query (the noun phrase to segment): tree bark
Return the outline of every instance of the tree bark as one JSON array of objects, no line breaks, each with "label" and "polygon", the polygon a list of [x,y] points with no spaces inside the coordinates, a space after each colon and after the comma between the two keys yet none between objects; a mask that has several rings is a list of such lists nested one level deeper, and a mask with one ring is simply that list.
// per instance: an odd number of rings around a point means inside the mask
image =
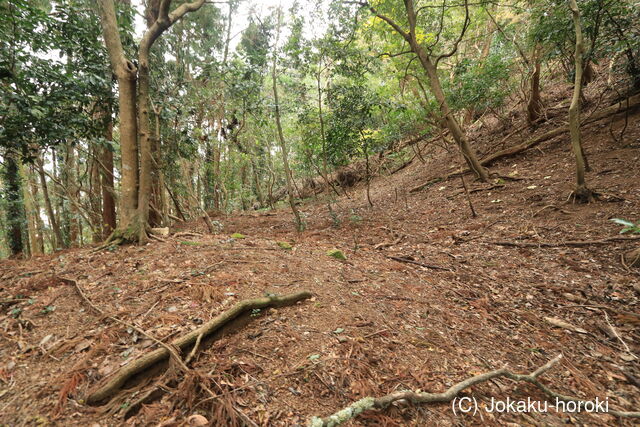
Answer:
[{"label": "tree bark", "polygon": [[[152,9],[150,25],[143,35],[138,51],[138,59],[139,69],[125,57],[118,29],[113,0],[98,0],[103,34],[112,69],[117,78],[119,90],[120,134],[122,165],[122,173],[121,222],[110,238],[126,241],[145,243],[148,238],[147,232],[153,167],[151,149],[149,115],[149,56],[152,45],[170,26],[189,12],[197,10],[204,4],[205,0],[197,0],[179,5],[174,11],[170,12],[171,0],[160,0],[148,3]],[[139,81],[139,93],[135,92]]]},{"label": "tree bark", "polygon": [[[113,151],[108,147],[100,147],[101,163],[100,180],[101,184],[102,206],[102,239],[106,240],[116,228],[116,222],[114,178],[114,162]],[[105,139],[112,142],[113,136],[113,122],[109,111],[109,117],[105,129]]]},{"label": "tree bark", "polygon": [[78,205],[79,192],[77,180],[75,148],[70,142],[66,142],[64,167],[63,171],[65,192],[68,199],[69,225],[69,247],[79,247],[80,225],[80,219]]},{"label": "tree bark", "polygon": [[294,197],[293,179],[289,165],[287,148],[282,129],[281,123],[279,103],[277,84],[277,47],[279,39],[282,16],[281,9],[278,9],[276,42],[274,46],[272,73],[272,80],[274,97],[275,121],[276,119],[277,134],[281,150],[287,186],[288,200],[295,219],[297,231],[303,231],[305,225],[295,204]]},{"label": "tree bark", "polygon": [[34,171],[33,167],[30,167],[28,183],[30,187],[33,200],[33,205],[35,213],[36,227],[38,238],[37,244],[38,242],[39,253],[45,254],[44,233],[44,223],[41,215],[40,214],[40,206],[38,198],[38,187],[36,183],[33,175]]},{"label": "tree bark", "polygon": [[432,92],[438,103],[444,121],[470,168],[481,181],[487,181],[489,177],[488,171],[481,165],[462,128],[450,109],[441,85],[440,79],[437,72],[437,64],[439,60],[454,54],[469,23],[468,14],[468,6],[465,0],[465,9],[466,13],[464,26],[459,38],[455,43],[454,48],[450,53],[436,57],[432,57],[417,40],[416,31],[417,14],[414,8],[413,0],[404,0],[409,26],[408,32],[402,29],[395,21],[380,13],[372,5],[368,6],[372,13],[392,27],[396,32],[402,36],[409,45],[412,51],[417,57],[429,79]]},{"label": "tree bark", "polygon": [[6,202],[7,224],[6,236],[10,251],[13,256],[19,256],[28,249],[28,243],[24,242],[22,231],[25,221],[25,214],[23,202],[22,185],[19,170],[19,161],[14,153],[8,152],[5,157],[4,188]]},{"label": "tree bark", "polygon": [[540,89],[541,59],[540,58],[539,48],[537,45],[534,49],[533,58],[533,71],[530,80],[530,95],[527,107],[527,117],[530,125],[532,125],[537,122],[541,115],[543,106],[541,98]]},{"label": "tree bark", "polygon": [[45,205],[50,224],[54,234],[54,244],[52,248],[54,251],[63,247],[63,239],[60,227],[57,220],[50,197],[45,174],[43,161],[39,156],[37,160],[38,164],[38,172],[45,202]]},{"label": "tree bark", "polygon": [[41,236],[38,232],[38,225],[36,217],[40,214],[36,209],[34,200],[35,196],[31,191],[29,183],[30,179],[28,169],[24,164],[20,164],[20,175],[22,182],[22,193],[25,212],[29,239],[29,252],[30,256],[38,255],[43,253],[43,248]]},{"label": "tree bark", "polygon": [[569,127],[571,138],[571,143],[576,161],[576,187],[573,193],[574,200],[580,202],[589,202],[593,200],[593,192],[587,188],[585,177],[585,161],[581,142],[580,125],[581,91],[582,85],[583,63],[583,55],[584,49],[582,31],[580,21],[580,12],[575,0],[567,0],[572,14],[576,34],[575,53],[575,72],[574,89],[571,104],[569,108]]}]

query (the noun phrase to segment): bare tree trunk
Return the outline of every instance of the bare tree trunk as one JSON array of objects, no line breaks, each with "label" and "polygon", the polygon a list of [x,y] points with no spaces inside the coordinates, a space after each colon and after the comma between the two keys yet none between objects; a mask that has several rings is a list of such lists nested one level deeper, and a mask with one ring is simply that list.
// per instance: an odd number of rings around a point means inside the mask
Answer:
[{"label": "bare tree trunk", "polygon": [[44,236],[44,223],[40,214],[40,206],[38,198],[38,187],[33,176],[34,172],[34,168],[30,166],[28,176],[28,184],[31,190],[31,194],[33,202],[33,206],[35,214],[37,237],[38,251],[43,254],[45,253]]},{"label": "bare tree trunk", "polygon": [[533,71],[530,78],[530,94],[527,106],[527,117],[530,125],[537,122],[541,115],[543,107],[540,91],[541,58],[540,57],[539,47],[537,45],[534,49],[533,58]]},{"label": "bare tree trunk", "polygon": [[80,217],[78,210],[78,206],[79,190],[77,181],[75,149],[71,143],[67,142],[66,147],[64,167],[63,171],[65,192],[68,198],[69,224],[69,247],[79,247]]},{"label": "bare tree trunk", "polygon": [[287,186],[288,200],[295,218],[297,231],[303,231],[304,227],[304,224],[294,201],[294,195],[293,180],[288,160],[288,154],[281,124],[277,83],[277,47],[279,39],[282,16],[281,9],[278,9],[277,26],[277,32],[276,41],[274,47],[272,74],[272,82],[273,86],[275,115],[278,139],[280,144]]},{"label": "bare tree trunk", "polygon": [[[101,161],[101,172],[100,177],[101,183],[102,205],[102,239],[107,239],[116,228],[116,221],[114,179],[114,162],[113,153],[109,147],[103,147],[100,149]],[[113,123],[111,118],[111,114],[109,111],[109,118],[105,130],[105,139],[109,141],[113,140]]]},{"label": "bare tree trunk", "polygon": [[415,49],[420,52],[418,56],[429,77],[431,88],[434,95],[440,107],[441,112],[447,126],[456,143],[461,151],[465,160],[469,167],[481,181],[487,181],[489,177],[488,171],[480,163],[465,134],[460,125],[451,111],[441,86],[440,81],[435,64],[430,60],[419,44],[415,43]]},{"label": "bare tree trunk", "polygon": [[39,214],[35,207],[34,199],[35,195],[31,191],[28,168],[24,164],[20,164],[20,175],[22,182],[22,194],[26,218],[29,241],[29,254],[32,256],[42,254],[43,252],[40,236],[38,234],[38,227],[36,218]]},{"label": "bare tree trunk", "polygon": [[[99,0],[100,15],[104,38],[112,69],[117,78],[119,90],[120,134],[122,161],[122,177],[121,222],[110,238],[119,241],[130,241],[144,243],[148,238],[147,234],[152,171],[152,163],[149,124],[149,53],[153,44],[170,26],[189,12],[197,10],[204,4],[205,0],[196,0],[192,2],[180,4],[175,10],[170,11],[172,0],[152,1],[148,3],[147,16],[152,18],[141,40],[138,51],[139,69],[125,57],[119,33],[113,0]],[[139,93],[136,93],[138,78],[140,82]],[[138,153],[141,159],[138,165]]]},{"label": "bare tree trunk", "polygon": [[89,190],[88,195],[89,199],[90,211],[89,216],[92,223],[91,228],[96,231],[92,235],[92,242],[97,243],[101,241],[103,233],[102,228],[102,222],[101,218],[102,214],[101,200],[100,163],[100,156],[102,147],[96,144],[90,145],[91,154],[89,160]]},{"label": "bare tree trunk", "polygon": [[60,227],[57,220],[49,194],[47,184],[42,157],[41,159],[39,156],[37,160],[38,164],[38,172],[45,202],[45,205],[50,224],[54,234],[54,244],[52,248],[54,251],[63,247],[63,239]]},{"label": "bare tree trunk", "polygon": [[594,195],[592,191],[587,188],[585,178],[585,161],[582,148],[580,130],[580,120],[581,94],[583,67],[583,39],[580,21],[580,12],[577,5],[576,0],[567,0],[572,13],[576,36],[575,53],[575,71],[574,90],[570,107],[569,108],[569,124],[572,148],[576,159],[576,187],[573,193],[573,200],[584,203],[588,203],[594,199]]}]

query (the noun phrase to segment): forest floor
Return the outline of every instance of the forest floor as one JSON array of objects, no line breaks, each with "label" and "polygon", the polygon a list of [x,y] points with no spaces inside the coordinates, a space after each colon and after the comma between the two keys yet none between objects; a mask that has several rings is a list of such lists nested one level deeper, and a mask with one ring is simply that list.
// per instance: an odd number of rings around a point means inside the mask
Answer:
[{"label": "forest floor", "polygon": [[[610,218],[640,219],[640,114],[630,116],[623,143],[611,139],[608,119],[583,128],[585,147],[592,169],[587,178],[590,186],[603,193],[602,201],[580,206],[567,201],[575,175],[568,135],[562,135],[516,157],[498,161],[490,170],[504,177],[483,185],[465,177],[477,216],[473,218],[459,176],[410,194],[407,189],[461,166],[458,154],[425,147],[426,165],[417,160],[394,175],[376,177],[370,187],[374,207],[368,207],[362,183],[333,202],[334,218],[328,214],[325,196],[299,205],[306,217],[307,231],[295,233],[290,211],[240,213],[213,218],[224,227],[218,234],[207,234],[203,223],[181,224],[178,231],[198,232],[142,246],[124,246],[96,253],[89,248],[67,250],[27,261],[0,261],[0,422],[12,425],[197,425],[205,419],[212,425],[304,426],[312,415],[326,416],[365,396],[379,396],[402,389],[441,391],[468,377],[507,365],[515,372],[528,373],[560,354],[565,358],[540,379],[556,391],[590,400],[607,398],[612,409],[640,410],[640,367],[634,354],[640,354],[640,274],[621,265],[620,255],[640,243],[623,241],[574,247],[561,244],[566,241],[587,241],[617,236],[620,229]],[[314,297],[293,306],[257,311],[213,342],[205,342],[192,360],[187,375],[172,364],[165,375],[144,376],[105,406],[87,406],[83,400],[88,391],[123,365],[156,347],[152,340],[94,313],[72,284],[60,278],[74,279],[91,302],[107,314],[134,324],[159,340],[169,340],[193,329],[244,298],[309,290]],[[454,414],[450,404],[396,405],[384,411],[367,411],[349,425],[557,425],[571,423],[596,425],[633,424],[610,415],[560,412]],[[498,378],[464,392],[488,406],[492,399],[546,399],[534,386]],[[472,133],[474,143],[485,153],[516,128],[496,127]],[[563,123],[565,103],[548,123],[510,138],[508,146]],[[157,399],[131,410],[137,396],[156,387]],[[556,242],[556,247],[510,247],[498,242]],[[327,256],[328,249],[342,249],[346,262]],[[436,269],[390,259],[399,257],[442,268]],[[621,130],[625,117],[617,117],[612,126]],[[292,250],[281,249],[276,242],[290,242]],[[245,239],[230,239],[231,233],[242,233]],[[612,325],[619,337],[606,335]]]}]

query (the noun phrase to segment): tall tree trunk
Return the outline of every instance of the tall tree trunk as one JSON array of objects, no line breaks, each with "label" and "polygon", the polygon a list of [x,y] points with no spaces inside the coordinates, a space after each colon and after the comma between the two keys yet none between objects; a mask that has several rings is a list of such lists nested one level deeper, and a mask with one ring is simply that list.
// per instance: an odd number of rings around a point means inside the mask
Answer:
[{"label": "tall tree trunk", "polygon": [[160,227],[165,221],[166,212],[164,202],[164,191],[161,166],[160,163],[160,136],[161,128],[160,117],[161,109],[152,103],[154,122],[153,132],[151,138],[151,152],[152,172],[151,195],[151,203],[153,207],[149,213],[149,225],[152,227]]},{"label": "tall tree trunk", "polygon": [[429,79],[432,92],[438,103],[444,121],[465,159],[469,167],[481,181],[487,181],[489,177],[488,171],[481,165],[464,132],[449,106],[443,91],[437,69],[438,60],[454,55],[470,21],[467,0],[464,1],[465,9],[465,19],[462,31],[451,52],[434,58],[427,52],[422,44],[417,41],[416,32],[417,13],[415,9],[413,0],[405,0],[404,5],[410,30],[406,31],[392,19],[380,13],[370,4],[368,6],[372,13],[388,24],[399,34],[403,37],[417,57]]},{"label": "tall tree trunk", "polygon": [[533,54],[533,71],[530,78],[530,90],[529,99],[527,105],[527,116],[529,124],[533,124],[537,122],[541,115],[543,107],[540,91],[540,83],[541,65],[540,50],[539,46],[535,46]]},{"label": "tall tree trunk", "polygon": [[90,209],[89,218],[92,223],[91,228],[94,232],[92,234],[92,242],[97,243],[101,241],[103,233],[102,228],[102,221],[101,192],[100,156],[102,147],[97,144],[93,144],[90,146],[91,154],[89,160],[89,191],[88,193]]},{"label": "tall tree trunk", "polygon": [[[100,149],[101,159],[101,173],[100,180],[101,184],[102,206],[102,239],[106,240],[116,228],[116,220],[114,178],[114,159],[113,152],[110,148],[105,146]],[[109,117],[105,129],[105,139],[109,141],[113,140],[113,122],[109,111]]]},{"label": "tall tree trunk", "polygon": [[573,197],[575,201],[586,203],[592,201],[594,197],[593,192],[587,188],[585,177],[585,161],[582,148],[580,130],[580,122],[581,92],[583,68],[583,52],[584,52],[582,31],[580,20],[580,12],[575,0],[567,0],[572,14],[576,36],[575,51],[575,72],[574,89],[571,104],[569,108],[569,123],[572,147],[576,161],[576,187],[573,193]]},{"label": "tall tree trunk", "polygon": [[31,190],[31,194],[33,199],[33,207],[35,212],[36,226],[37,233],[38,239],[37,244],[38,242],[39,253],[45,254],[44,235],[44,223],[42,217],[40,213],[39,192],[38,187],[33,176],[35,168],[31,167],[29,173],[29,185]]},{"label": "tall tree trunk", "polygon": [[138,207],[137,217],[138,225],[138,242],[145,243],[148,239],[147,231],[146,227],[149,222],[149,207],[151,198],[152,180],[152,147],[150,131],[149,102],[150,77],[149,72],[149,49],[141,49],[139,53],[138,119],[139,141],[139,174]]},{"label": "tall tree trunk", "polygon": [[76,171],[76,164],[75,147],[67,141],[65,155],[65,160],[63,170],[65,192],[68,198],[69,226],[69,247],[79,247],[80,217],[78,209],[79,197],[79,192]]},{"label": "tall tree trunk", "polygon": [[[117,78],[119,90],[120,134],[122,165],[122,177],[121,222],[110,238],[114,240],[144,243],[148,238],[147,234],[152,173],[152,163],[149,127],[149,53],[154,42],[173,24],[189,12],[197,10],[204,4],[205,0],[198,0],[181,4],[170,12],[172,0],[149,1],[147,13],[151,11],[152,19],[140,42],[138,53],[139,70],[133,63],[126,58],[120,37],[113,0],[99,0],[100,20],[112,70]],[[139,92],[135,93],[139,77],[140,83]],[[138,153],[140,157],[138,164]]]},{"label": "tall tree trunk", "polygon": [[48,189],[46,177],[44,169],[44,164],[42,158],[38,157],[37,161],[38,163],[38,172],[42,189],[48,218],[55,238],[53,247],[52,248],[54,251],[63,247],[64,243],[62,234],[50,197]]},{"label": "tall tree trunk", "polygon": [[459,123],[450,109],[440,82],[436,66],[426,54],[421,46],[415,41],[413,45],[420,61],[426,71],[429,78],[432,91],[440,107],[440,110],[446,125],[463,155],[469,167],[481,181],[487,181],[489,177],[488,171],[480,163],[475,152],[471,147],[467,138]]},{"label": "tall tree trunk", "polygon": [[6,212],[7,216],[6,221],[7,227],[6,232],[6,236],[10,251],[13,256],[17,256],[22,254],[28,250],[28,242],[24,242],[22,230],[26,222],[25,213],[23,202],[22,185],[19,170],[18,161],[14,153],[8,152],[5,157],[4,183],[5,187],[4,190],[6,202]]},{"label": "tall tree trunk", "polygon": [[39,214],[35,207],[34,199],[35,195],[31,191],[29,183],[29,174],[28,169],[24,164],[20,164],[20,175],[22,182],[22,192],[28,232],[29,242],[29,252],[30,256],[38,255],[43,253],[41,242],[38,232],[38,227],[36,218]]},{"label": "tall tree trunk", "polygon": [[294,195],[293,180],[288,160],[288,155],[286,143],[284,137],[281,123],[279,101],[277,85],[277,47],[279,39],[282,15],[281,9],[278,9],[277,22],[277,32],[276,41],[274,47],[272,74],[272,81],[274,97],[274,104],[277,133],[282,155],[284,171],[285,171],[288,199],[290,206],[295,218],[297,231],[303,231],[304,225],[300,214],[295,204]]},{"label": "tall tree trunk", "polygon": [[255,160],[254,156],[251,156],[251,164],[253,180],[254,190],[260,208],[264,207],[264,197],[260,181],[260,176],[257,163]]}]

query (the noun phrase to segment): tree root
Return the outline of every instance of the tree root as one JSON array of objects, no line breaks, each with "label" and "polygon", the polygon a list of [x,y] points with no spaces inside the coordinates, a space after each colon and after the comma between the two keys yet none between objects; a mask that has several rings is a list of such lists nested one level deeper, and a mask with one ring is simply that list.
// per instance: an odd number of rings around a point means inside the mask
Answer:
[{"label": "tree root", "polygon": [[[172,341],[171,345],[183,351],[197,341],[199,336],[205,337],[219,330],[228,323],[247,311],[269,307],[278,307],[292,305],[299,301],[310,298],[312,293],[305,291],[279,297],[275,296],[243,300],[200,327]],[[171,353],[164,347],[155,350],[129,363],[122,368],[103,384],[89,394],[85,399],[88,404],[96,404],[112,396],[132,376],[145,370],[168,357]]]},{"label": "tree root", "polygon": [[[456,384],[443,393],[437,393],[406,391],[398,391],[378,398],[366,397],[325,418],[314,417],[308,422],[308,427],[330,427],[337,426],[354,418],[366,410],[375,409],[384,409],[393,403],[402,400],[416,404],[427,403],[439,403],[450,402],[464,390],[474,385],[489,381],[495,378],[504,377],[517,381],[527,382],[533,384],[548,396],[566,402],[586,402],[575,397],[563,395],[553,391],[538,381],[538,377],[548,371],[562,359],[562,355],[559,355],[530,374],[516,374],[504,368],[474,376]],[[640,418],[640,412],[629,412],[610,410],[606,413],[614,416]]]},{"label": "tree root", "polygon": [[569,197],[572,203],[587,204],[591,203],[599,199],[599,194],[596,192],[590,189],[585,186],[579,186],[571,192]]}]

